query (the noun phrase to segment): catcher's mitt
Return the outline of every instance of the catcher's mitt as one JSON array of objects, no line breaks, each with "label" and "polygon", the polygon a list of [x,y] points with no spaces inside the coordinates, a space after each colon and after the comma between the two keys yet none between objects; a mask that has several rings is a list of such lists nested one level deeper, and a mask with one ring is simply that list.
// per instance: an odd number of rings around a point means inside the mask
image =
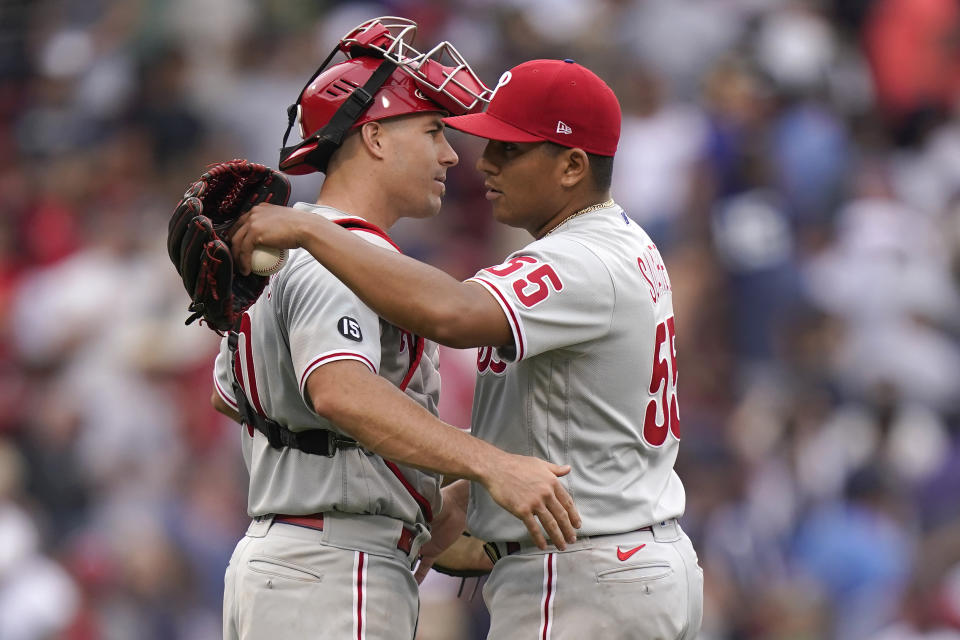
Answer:
[{"label": "catcher's mitt", "polygon": [[242,313],[254,303],[266,285],[268,277],[251,274],[244,277],[235,271],[229,244],[228,233],[234,222],[254,205],[263,202],[285,205],[290,197],[290,184],[285,176],[265,166],[240,159],[214,165],[188,188],[175,210],[168,227],[168,253],[181,278],[191,301],[187,325],[200,318],[211,328],[219,333],[232,329]]}]

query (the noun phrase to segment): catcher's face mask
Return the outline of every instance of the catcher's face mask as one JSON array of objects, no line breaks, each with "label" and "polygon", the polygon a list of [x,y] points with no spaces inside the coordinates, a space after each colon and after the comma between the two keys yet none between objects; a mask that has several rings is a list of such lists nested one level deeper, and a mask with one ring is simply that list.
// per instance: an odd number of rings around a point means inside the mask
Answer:
[{"label": "catcher's face mask", "polygon": [[[288,108],[288,126],[284,135],[279,167],[284,172],[295,175],[325,170],[331,155],[342,143],[349,130],[375,120],[426,111],[446,111],[454,116],[481,111],[488,102],[491,93],[451,43],[444,41],[422,54],[411,46],[417,27],[416,23],[403,18],[380,17],[363,23],[345,35],[302,90],[296,102]],[[288,147],[286,143],[293,125],[298,120],[303,141]],[[338,50],[348,59],[324,71]]]}]

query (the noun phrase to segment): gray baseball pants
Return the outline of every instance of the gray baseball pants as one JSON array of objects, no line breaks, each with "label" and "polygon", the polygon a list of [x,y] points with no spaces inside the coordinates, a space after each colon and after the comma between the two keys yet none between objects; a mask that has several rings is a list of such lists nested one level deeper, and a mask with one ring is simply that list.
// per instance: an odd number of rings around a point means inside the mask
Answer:
[{"label": "gray baseball pants", "polygon": [[305,638],[367,640],[414,639],[419,607],[418,588],[411,571],[411,563],[430,534],[418,536],[409,555],[397,548],[400,521],[380,516],[325,513],[323,531],[273,521],[271,516],[254,520],[236,547],[226,571],[223,613],[223,639],[228,640],[301,640]]},{"label": "gray baseball pants", "polygon": [[552,547],[544,552],[529,544],[510,553],[505,543],[497,543],[501,556],[483,590],[483,596],[492,617],[488,640],[582,640],[587,637],[608,640],[691,640],[697,636],[701,623],[703,603],[703,574],[691,542],[674,519],[643,530],[614,535],[583,537],[562,552]]}]

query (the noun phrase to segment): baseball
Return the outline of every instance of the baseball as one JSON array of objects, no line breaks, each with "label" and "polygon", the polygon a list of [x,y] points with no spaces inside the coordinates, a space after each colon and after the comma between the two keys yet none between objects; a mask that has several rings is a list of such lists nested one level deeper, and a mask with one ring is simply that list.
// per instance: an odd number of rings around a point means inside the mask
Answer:
[{"label": "baseball", "polygon": [[256,246],[251,253],[251,272],[257,275],[266,276],[274,273],[280,270],[287,260],[287,249],[277,249],[261,246]]}]

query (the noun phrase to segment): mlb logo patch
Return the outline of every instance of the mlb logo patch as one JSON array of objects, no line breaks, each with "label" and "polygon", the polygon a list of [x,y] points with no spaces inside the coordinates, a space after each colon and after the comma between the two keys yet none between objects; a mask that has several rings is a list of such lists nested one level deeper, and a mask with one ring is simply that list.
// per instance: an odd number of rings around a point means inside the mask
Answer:
[{"label": "mlb logo patch", "polygon": [[568,125],[562,121],[558,120],[556,129],[556,133],[561,134],[572,134],[573,132],[572,128]]}]

